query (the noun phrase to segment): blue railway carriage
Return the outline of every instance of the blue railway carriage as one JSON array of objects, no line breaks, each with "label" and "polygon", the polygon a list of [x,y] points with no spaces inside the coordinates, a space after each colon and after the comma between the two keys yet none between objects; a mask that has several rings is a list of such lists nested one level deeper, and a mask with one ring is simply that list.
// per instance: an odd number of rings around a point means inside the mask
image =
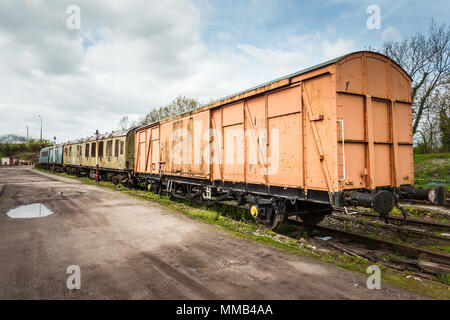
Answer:
[{"label": "blue railway carriage", "polygon": [[62,172],[63,164],[63,144],[59,144],[54,147],[49,147],[49,166],[50,168],[54,165],[52,164],[55,163],[55,170],[58,171]]},{"label": "blue railway carriage", "polygon": [[[55,164],[55,170],[61,172],[63,171],[63,144],[59,144],[59,145],[47,147],[42,149],[40,152],[39,162],[39,166],[45,169],[51,169],[53,165],[54,162]],[[55,157],[55,162],[54,160]]]},{"label": "blue railway carriage", "polygon": [[39,167],[43,168],[48,169],[49,160],[49,156],[51,148],[50,147],[46,147],[46,148],[41,149],[40,153],[39,162]]}]

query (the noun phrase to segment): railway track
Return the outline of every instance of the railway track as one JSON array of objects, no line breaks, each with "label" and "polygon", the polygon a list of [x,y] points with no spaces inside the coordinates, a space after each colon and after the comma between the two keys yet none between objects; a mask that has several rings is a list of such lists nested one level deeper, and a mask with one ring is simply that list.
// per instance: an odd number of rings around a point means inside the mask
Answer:
[{"label": "railway track", "polygon": [[[419,277],[429,280],[442,273],[450,273],[450,254],[434,251],[408,244],[400,243],[358,233],[346,231],[338,228],[320,224],[315,227],[312,231],[306,228],[304,224],[300,221],[290,217],[286,222],[292,225],[304,228],[307,230],[309,235],[306,239],[313,239],[320,242],[324,246],[332,247],[335,250],[366,259],[374,262],[378,262],[391,268],[401,270],[409,270]],[[409,218],[406,222],[415,225],[427,225],[429,226],[448,229],[450,225],[433,222],[423,221]],[[430,238],[441,241],[450,241],[450,237],[441,236],[415,230],[415,235],[425,238]],[[239,207],[229,202],[227,203],[221,203],[218,207],[228,211],[239,208]],[[397,231],[399,230],[412,233],[412,229],[407,229],[401,226],[387,225],[387,228]],[[382,256],[385,254],[400,254],[389,261],[385,261]],[[332,240],[327,241],[320,239],[326,236],[332,236]],[[378,216],[367,214],[371,217],[379,218]],[[282,235],[292,238],[288,233]],[[362,244],[366,249],[361,249]],[[376,226],[385,225],[381,223]],[[357,219],[349,218],[356,221]]]},{"label": "railway track", "polygon": [[[413,246],[398,243],[382,239],[375,238],[357,233],[350,232],[329,226],[317,225],[315,229],[321,232],[338,238],[343,236],[357,241],[369,245],[372,249],[381,248],[391,249],[406,256],[417,259],[423,259],[425,258],[437,263],[442,263],[450,267],[450,254],[441,253]],[[299,221],[291,219],[288,219],[288,223],[304,227],[303,223]]]},{"label": "railway track", "polygon": [[[429,280],[434,280],[435,277],[443,273],[450,273],[450,254],[434,251],[408,244],[400,243],[363,234],[346,231],[338,228],[320,224],[316,226],[313,230],[306,228],[302,222],[289,217],[286,222],[293,225],[306,229],[309,235],[307,239],[320,242],[321,246],[328,246],[339,252],[366,259],[370,261],[380,263],[390,268],[400,270],[408,270],[418,277]],[[428,225],[428,227],[448,229],[450,225],[409,218],[406,222],[418,226]],[[416,235],[423,238],[429,238],[440,241],[450,241],[449,237],[441,236],[415,230]],[[220,203],[217,208],[222,208],[228,212],[239,207],[229,202],[227,203]],[[387,228],[397,231],[399,230],[411,233],[412,229],[402,230],[407,228],[389,225]],[[333,236],[329,241],[322,240],[324,236]],[[393,255],[387,262],[384,256],[386,255]],[[287,233],[282,235],[290,238],[294,238]],[[375,218],[379,219],[378,216],[367,214]],[[362,244],[365,249],[360,249]],[[398,220],[404,220],[399,217]],[[384,224],[375,224],[379,226]]]},{"label": "railway track", "polygon": [[[417,219],[408,217],[405,221],[403,218],[393,216],[389,216],[389,221],[397,223],[404,226],[405,225],[415,226],[422,227],[439,230],[450,230],[450,224],[443,223],[431,221],[427,221],[422,219]],[[379,220],[379,216],[366,212],[358,211],[353,213],[356,215],[366,217],[375,220]],[[341,210],[338,211],[341,212]]]},{"label": "railway track", "polygon": [[[450,233],[449,236],[438,234],[433,233],[421,230],[408,228],[404,225],[412,225],[417,226],[428,229],[438,230],[442,233],[450,232],[450,225],[441,223],[422,221],[418,219],[411,220],[411,219],[404,220],[400,218],[396,218],[395,220],[403,225],[388,224],[377,222],[369,221],[362,219],[347,217],[333,214],[327,217],[329,218],[345,222],[357,223],[373,227],[385,229],[401,234],[414,235],[430,239],[446,241],[450,241]],[[374,215],[368,214],[356,213],[373,220],[379,220],[379,217]]]},{"label": "railway track", "polygon": [[445,241],[450,241],[450,237],[431,233],[419,230],[416,230],[399,226],[387,224],[379,224],[372,222],[361,220],[343,217],[337,216],[329,216],[329,218],[339,220],[345,222],[350,222],[356,224],[360,224],[388,230],[400,234],[405,234],[409,235],[413,234],[417,236],[420,236],[424,238]]},{"label": "railway track", "polygon": [[408,199],[404,199],[399,203],[402,205],[421,205],[430,207],[434,207],[438,209],[440,208],[449,210],[450,208],[450,204],[447,199],[446,202],[443,204],[435,204],[428,202],[430,201],[422,200],[416,200]]},{"label": "railway track", "polygon": [[[389,267],[402,270],[407,269],[414,272],[418,276],[429,279],[431,275],[435,276],[442,273],[446,273],[450,272],[450,254],[437,252],[418,247],[377,238],[358,233],[350,232],[334,227],[319,224],[313,229],[321,235],[314,237],[319,240],[325,236],[332,236],[339,244],[325,240],[321,240],[321,242],[348,254],[364,258],[370,261],[379,262]],[[405,258],[397,258],[392,262],[385,262],[375,251],[386,250],[391,253],[397,253]],[[288,219],[287,223],[302,227],[305,225],[300,221],[292,219]],[[353,246],[350,242],[354,242],[359,245],[364,244],[367,250],[361,250],[361,248]],[[361,251],[366,251],[366,253],[361,253]]]}]

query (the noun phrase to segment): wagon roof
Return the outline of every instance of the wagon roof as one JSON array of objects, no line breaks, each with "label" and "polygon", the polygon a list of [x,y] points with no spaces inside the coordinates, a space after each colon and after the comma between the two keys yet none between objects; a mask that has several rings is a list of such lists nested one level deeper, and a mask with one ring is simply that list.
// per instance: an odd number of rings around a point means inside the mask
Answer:
[{"label": "wagon roof", "polygon": [[[107,132],[103,134],[98,135],[98,140],[113,138],[121,137],[122,136],[126,136],[130,131],[134,130],[134,128],[130,128],[128,129],[116,131],[113,131],[109,133]],[[95,135],[86,138],[82,138],[75,140],[69,141],[65,144],[75,144],[82,143],[90,141],[95,141],[97,140],[97,136]]]},{"label": "wagon roof", "polygon": [[351,55],[367,53],[379,55],[384,57],[388,59],[398,66],[411,80],[411,78],[409,75],[400,65],[390,58],[380,53],[366,50],[367,51],[358,51],[349,53],[324,62],[301,70],[276,79],[233,94],[220,98],[212,102],[205,105],[199,106],[198,108],[176,115],[171,116],[152,123],[135,128],[135,130],[143,129],[164,121],[181,115],[188,114],[192,112],[206,110],[213,107],[220,105],[221,101],[224,104],[230,103],[236,101],[226,101],[246,93],[266,87],[276,83],[280,81],[284,80],[301,75],[319,68],[333,64]]}]

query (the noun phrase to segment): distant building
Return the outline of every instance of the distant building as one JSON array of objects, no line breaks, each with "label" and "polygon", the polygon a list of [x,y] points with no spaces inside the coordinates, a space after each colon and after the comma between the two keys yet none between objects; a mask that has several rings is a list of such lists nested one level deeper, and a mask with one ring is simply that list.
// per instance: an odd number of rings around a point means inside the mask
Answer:
[{"label": "distant building", "polygon": [[13,165],[15,165],[17,161],[17,159],[13,158],[12,158],[5,157],[1,158],[1,164],[4,165],[8,166]]}]

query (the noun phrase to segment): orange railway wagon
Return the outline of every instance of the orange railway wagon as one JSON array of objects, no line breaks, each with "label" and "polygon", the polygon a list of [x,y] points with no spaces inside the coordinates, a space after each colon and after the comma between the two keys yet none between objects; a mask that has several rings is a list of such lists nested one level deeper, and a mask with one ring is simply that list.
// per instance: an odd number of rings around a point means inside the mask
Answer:
[{"label": "orange railway wagon", "polygon": [[[372,207],[385,218],[402,197],[413,196],[415,191],[411,186],[414,182],[411,101],[411,78],[396,62],[378,53],[365,51],[352,53],[228,97],[186,113],[135,129],[135,169],[137,178],[155,192],[166,191],[177,197],[188,199],[200,199],[207,204],[233,199],[240,204],[250,203],[252,214],[259,223],[274,230],[287,215],[296,215],[309,225],[318,224],[334,207],[353,206]],[[428,197],[441,197],[440,190],[434,190]]]}]

